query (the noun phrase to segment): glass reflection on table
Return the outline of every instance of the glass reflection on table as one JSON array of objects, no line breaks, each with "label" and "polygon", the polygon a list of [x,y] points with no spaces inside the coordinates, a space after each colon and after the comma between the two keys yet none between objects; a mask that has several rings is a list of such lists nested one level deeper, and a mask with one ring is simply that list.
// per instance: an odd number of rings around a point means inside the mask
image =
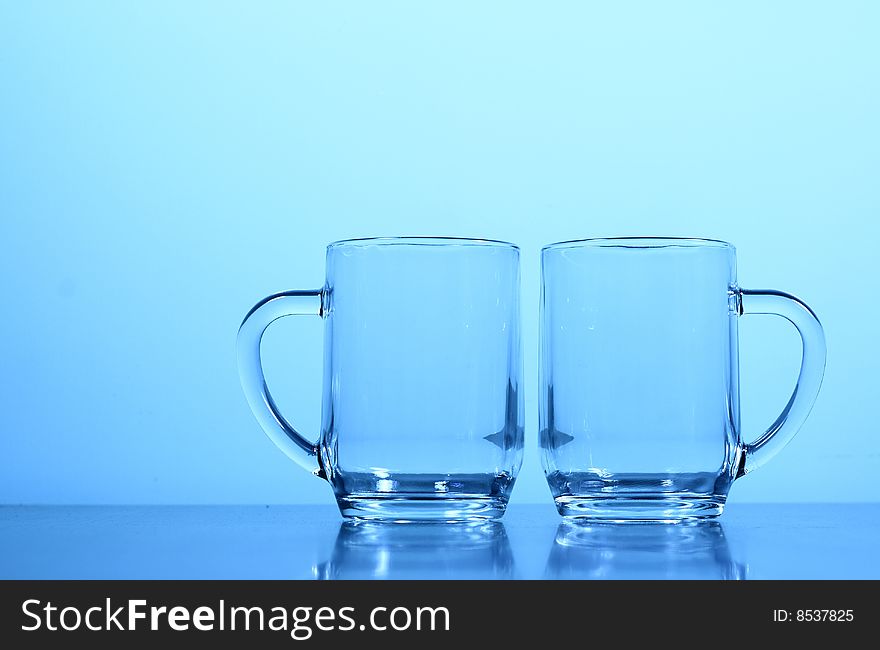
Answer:
[{"label": "glass reflection on table", "polygon": [[737,563],[733,558],[721,524],[717,521],[685,524],[651,523],[585,523],[565,521],[559,525],[546,567],[546,577],[557,579],[708,579],[741,580],[747,578],[747,566]]},{"label": "glass reflection on table", "polygon": [[318,580],[351,579],[505,579],[513,577],[514,567],[513,556],[504,526],[499,522],[472,524],[444,524],[345,522],[340,526],[330,558],[313,569]]}]

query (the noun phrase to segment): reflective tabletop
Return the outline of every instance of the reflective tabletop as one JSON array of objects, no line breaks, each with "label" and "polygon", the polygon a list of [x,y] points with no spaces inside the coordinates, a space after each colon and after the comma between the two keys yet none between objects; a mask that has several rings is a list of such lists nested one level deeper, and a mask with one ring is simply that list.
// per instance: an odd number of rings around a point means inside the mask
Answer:
[{"label": "reflective tabletop", "polygon": [[877,550],[880,539],[880,504],[732,504],[720,519],[706,524],[583,524],[563,522],[551,505],[513,505],[501,522],[475,525],[344,523],[333,506],[2,506],[0,515],[0,578],[7,579],[247,579],[710,579],[807,579],[880,578]]}]

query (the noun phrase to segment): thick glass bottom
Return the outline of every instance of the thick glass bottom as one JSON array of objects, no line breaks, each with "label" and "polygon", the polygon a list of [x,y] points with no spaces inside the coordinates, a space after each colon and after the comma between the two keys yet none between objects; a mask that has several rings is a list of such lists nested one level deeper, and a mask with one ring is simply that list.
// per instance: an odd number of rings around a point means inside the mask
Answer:
[{"label": "thick glass bottom", "polygon": [[454,497],[411,497],[368,494],[364,495],[355,494],[337,497],[337,502],[343,517],[359,520],[398,522],[469,522],[495,520],[501,518],[506,510],[507,497],[490,497],[479,495],[458,495]]},{"label": "thick glass bottom", "polygon": [[669,522],[709,519],[719,516],[723,510],[730,481],[727,477],[708,473],[668,474],[626,474],[602,475],[590,472],[564,473],[554,472],[547,476],[558,511],[563,517],[584,518],[605,521]]},{"label": "thick glass bottom", "polygon": [[582,518],[613,522],[678,522],[688,520],[712,519],[720,515],[724,507],[724,500],[712,497],[647,498],[605,497],[559,497],[555,499],[557,509],[563,517]]},{"label": "thick glass bottom", "polygon": [[333,479],[338,504],[343,517],[364,520],[406,522],[464,522],[494,520],[503,516],[514,480],[506,474],[427,474],[372,472],[339,472]]}]

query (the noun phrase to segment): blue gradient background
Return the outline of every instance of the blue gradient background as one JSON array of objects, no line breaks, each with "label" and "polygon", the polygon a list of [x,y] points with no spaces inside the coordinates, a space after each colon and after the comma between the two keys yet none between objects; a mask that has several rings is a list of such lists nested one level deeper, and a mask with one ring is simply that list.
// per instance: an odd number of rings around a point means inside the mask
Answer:
[{"label": "blue gradient background", "polygon": [[[736,484],[732,501],[863,501],[880,499],[876,406],[878,306],[874,293],[880,210],[880,5],[874,2],[618,3],[614,8],[568,3],[336,3],[80,2],[0,4],[0,274],[3,289],[0,325],[0,503],[331,503],[329,486],[293,466],[261,433],[240,391],[232,347],[238,324],[251,305],[270,291],[321,286],[326,242],[367,235],[448,234],[506,239],[522,245],[527,434],[526,459],[513,501],[550,502],[536,450],[539,250],[543,243],[587,236],[634,235],[704,236],[729,240],[738,247],[741,286],[789,290],[811,303],[826,327],[829,355],[825,384],[812,416],[793,443],[766,467]],[[752,316],[741,323],[743,421],[747,438],[755,438],[781,409],[793,385],[800,354],[797,336],[782,320]],[[267,376],[281,406],[305,432],[316,434],[320,416],[321,328],[318,319],[285,319],[266,338]]]}]

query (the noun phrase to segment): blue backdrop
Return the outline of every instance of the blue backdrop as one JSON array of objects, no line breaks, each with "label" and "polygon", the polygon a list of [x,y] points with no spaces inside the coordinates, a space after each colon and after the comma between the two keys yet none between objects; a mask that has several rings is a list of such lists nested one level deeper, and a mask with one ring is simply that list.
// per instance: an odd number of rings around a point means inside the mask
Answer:
[{"label": "blue backdrop", "polygon": [[[874,292],[880,210],[880,10],[875,2],[618,3],[613,7],[566,3],[348,3],[84,2],[3,3],[0,7],[0,265],[3,293],[0,327],[0,501],[7,503],[249,503],[332,502],[328,485],[296,468],[262,435],[241,394],[232,351],[237,326],[250,305],[270,291],[322,285],[324,245],[334,239],[373,235],[449,234],[505,239],[522,245],[527,434],[526,459],[513,501],[550,503],[536,448],[538,252],[544,242],[590,236],[635,235],[703,236],[729,240],[738,247],[741,286],[784,289],[807,299],[824,321],[830,350],[825,384],[809,422],[783,454],[733,487],[733,501],[855,501],[880,499],[876,405],[878,304]],[[784,405],[800,362],[798,337],[782,320],[753,317],[741,322],[743,421],[748,439],[757,436]],[[289,319],[272,327],[266,339],[267,375],[280,404],[307,433],[317,432],[320,407],[321,323],[316,319]]]}]

